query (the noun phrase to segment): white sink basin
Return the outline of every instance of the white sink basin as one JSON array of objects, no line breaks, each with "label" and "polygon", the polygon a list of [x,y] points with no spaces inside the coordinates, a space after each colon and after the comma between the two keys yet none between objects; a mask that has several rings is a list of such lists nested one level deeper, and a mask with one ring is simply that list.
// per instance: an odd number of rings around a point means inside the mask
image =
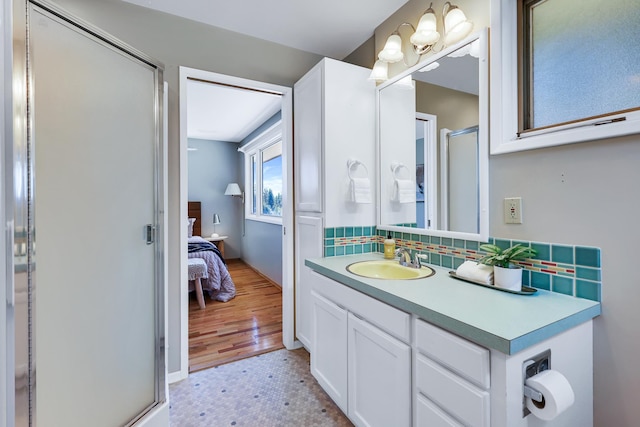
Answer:
[{"label": "white sink basin", "polygon": [[359,276],[378,279],[405,280],[425,278],[433,275],[436,271],[423,265],[420,269],[402,266],[395,260],[373,260],[371,261],[362,261],[351,264],[346,267],[347,271]]}]

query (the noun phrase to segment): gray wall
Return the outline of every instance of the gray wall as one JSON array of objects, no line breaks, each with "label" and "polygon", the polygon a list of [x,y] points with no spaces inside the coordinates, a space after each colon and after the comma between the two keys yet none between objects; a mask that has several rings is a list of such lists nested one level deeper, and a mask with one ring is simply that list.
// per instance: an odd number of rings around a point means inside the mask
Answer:
[{"label": "gray wall", "polygon": [[283,238],[281,225],[251,220],[245,220],[245,235],[242,240],[243,260],[253,268],[280,286],[282,285],[282,242]]},{"label": "gray wall", "polygon": [[[492,236],[601,247],[602,253],[602,294],[603,314],[594,321],[594,426],[636,426],[640,418],[640,407],[637,402],[640,394],[640,333],[637,328],[640,323],[640,278],[637,273],[634,246],[640,233],[635,219],[640,209],[638,186],[640,182],[640,136],[634,136],[490,157],[490,208],[491,212],[490,227]],[[501,210],[503,197],[521,196],[523,200],[523,225],[503,225]]]},{"label": "gray wall", "polygon": [[57,0],[58,4],[77,16],[99,27],[125,42],[165,63],[165,79],[169,85],[169,146],[168,150],[169,210],[169,242],[168,255],[169,259],[168,324],[168,367],[170,373],[180,370],[180,280],[179,261],[180,257],[179,232],[182,222],[179,216],[179,112],[178,67],[184,66],[291,87],[307,71],[322,58],[317,55],[191,21],[137,6],[118,0]]},{"label": "gray wall", "polygon": [[375,38],[376,37],[372,36],[359,47],[342,60],[342,61],[367,68],[372,68],[376,58],[377,53],[375,51]]},{"label": "gray wall", "polygon": [[[640,197],[638,187],[640,180],[640,135],[632,136],[496,156],[490,157],[490,235],[498,237],[600,247],[602,251],[602,292],[603,314],[594,321],[594,426],[636,426],[640,417],[640,406],[637,402],[640,394],[640,333],[637,328],[640,323],[640,278],[635,267],[634,245],[640,235],[635,220],[640,208]],[[387,37],[399,23],[404,21],[416,23],[424,9],[424,1],[410,0],[407,4],[376,29],[376,53],[381,49]],[[489,25],[490,0],[460,0],[455,3],[463,9],[477,30]],[[504,224],[502,216],[503,198],[521,195],[523,199],[523,225]],[[444,0],[436,0],[433,6],[438,14],[442,9]]]},{"label": "gray wall", "polygon": [[198,149],[195,151],[188,151],[188,189],[189,201],[200,201],[202,218],[202,236],[209,236],[214,232],[213,219],[213,214],[217,213],[221,219],[221,223],[215,227],[215,231],[220,235],[230,236],[225,241],[225,259],[242,258],[241,240],[242,204],[238,198],[224,195],[227,184],[234,182],[242,183],[237,167],[238,151],[237,153],[238,143],[197,139],[188,139],[189,147]]}]

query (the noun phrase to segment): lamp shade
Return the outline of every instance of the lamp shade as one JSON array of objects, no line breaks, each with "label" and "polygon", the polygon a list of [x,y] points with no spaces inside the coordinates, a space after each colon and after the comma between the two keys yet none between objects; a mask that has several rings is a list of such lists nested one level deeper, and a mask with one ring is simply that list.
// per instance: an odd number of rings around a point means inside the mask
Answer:
[{"label": "lamp shade", "polygon": [[220,218],[218,214],[213,214],[213,224],[220,224],[221,222]]},{"label": "lamp shade", "polygon": [[371,73],[368,80],[373,80],[377,82],[382,82],[388,80],[388,64],[381,60],[377,60],[374,65],[372,69]]},{"label": "lamp shade", "polygon": [[238,184],[239,183],[229,183],[225,191],[224,195],[238,196],[242,196],[242,192]]},{"label": "lamp shade", "polygon": [[419,46],[426,46],[435,44],[440,39],[440,35],[437,31],[436,15],[433,9],[428,9],[420,19],[415,33],[411,36],[410,41],[413,44]]},{"label": "lamp shade", "polygon": [[378,55],[379,60],[389,63],[393,63],[401,61],[403,59],[404,55],[401,49],[402,42],[400,36],[397,34],[392,34],[388,38],[382,51]]},{"label": "lamp shade", "polygon": [[468,35],[469,35],[473,28],[473,23],[466,18],[466,16],[462,10],[456,6],[451,6],[444,15],[444,20],[445,38],[444,43],[448,46],[461,40]]}]

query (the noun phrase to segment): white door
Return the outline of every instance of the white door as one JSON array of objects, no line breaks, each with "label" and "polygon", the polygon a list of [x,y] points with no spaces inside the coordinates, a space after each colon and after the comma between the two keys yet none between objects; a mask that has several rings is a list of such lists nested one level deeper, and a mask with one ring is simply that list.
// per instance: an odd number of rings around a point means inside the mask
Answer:
[{"label": "white door", "polygon": [[164,402],[163,296],[161,252],[161,236],[157,236],[161,198],[159,188],[161,69],[106,37],[99,38],[76,25],[72,17],[61,18],[57,13],[29,3],[28,68],[30,125],[27,168],[30,186],[27,221],[30,232],[29,287],[30,303],[29,328],[29,425],[48,426],[102,426],[129,425]]}]

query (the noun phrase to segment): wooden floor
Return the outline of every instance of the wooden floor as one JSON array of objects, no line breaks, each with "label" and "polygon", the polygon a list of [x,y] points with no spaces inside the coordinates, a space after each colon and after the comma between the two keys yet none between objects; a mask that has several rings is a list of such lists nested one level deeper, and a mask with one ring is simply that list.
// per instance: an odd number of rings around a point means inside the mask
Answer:
[{"label": "wooden floor", "polygon": [[194,292],[190,292],[189,311],[189,371],[193,372],[274,350],[283,348],[282,339],[282,293],[280,288],[256,272],[240,259],[227,260],[228,268],[237,290],[236,297],[225,303],[211,300],[205,291],[205,310],[199,308]]}]

